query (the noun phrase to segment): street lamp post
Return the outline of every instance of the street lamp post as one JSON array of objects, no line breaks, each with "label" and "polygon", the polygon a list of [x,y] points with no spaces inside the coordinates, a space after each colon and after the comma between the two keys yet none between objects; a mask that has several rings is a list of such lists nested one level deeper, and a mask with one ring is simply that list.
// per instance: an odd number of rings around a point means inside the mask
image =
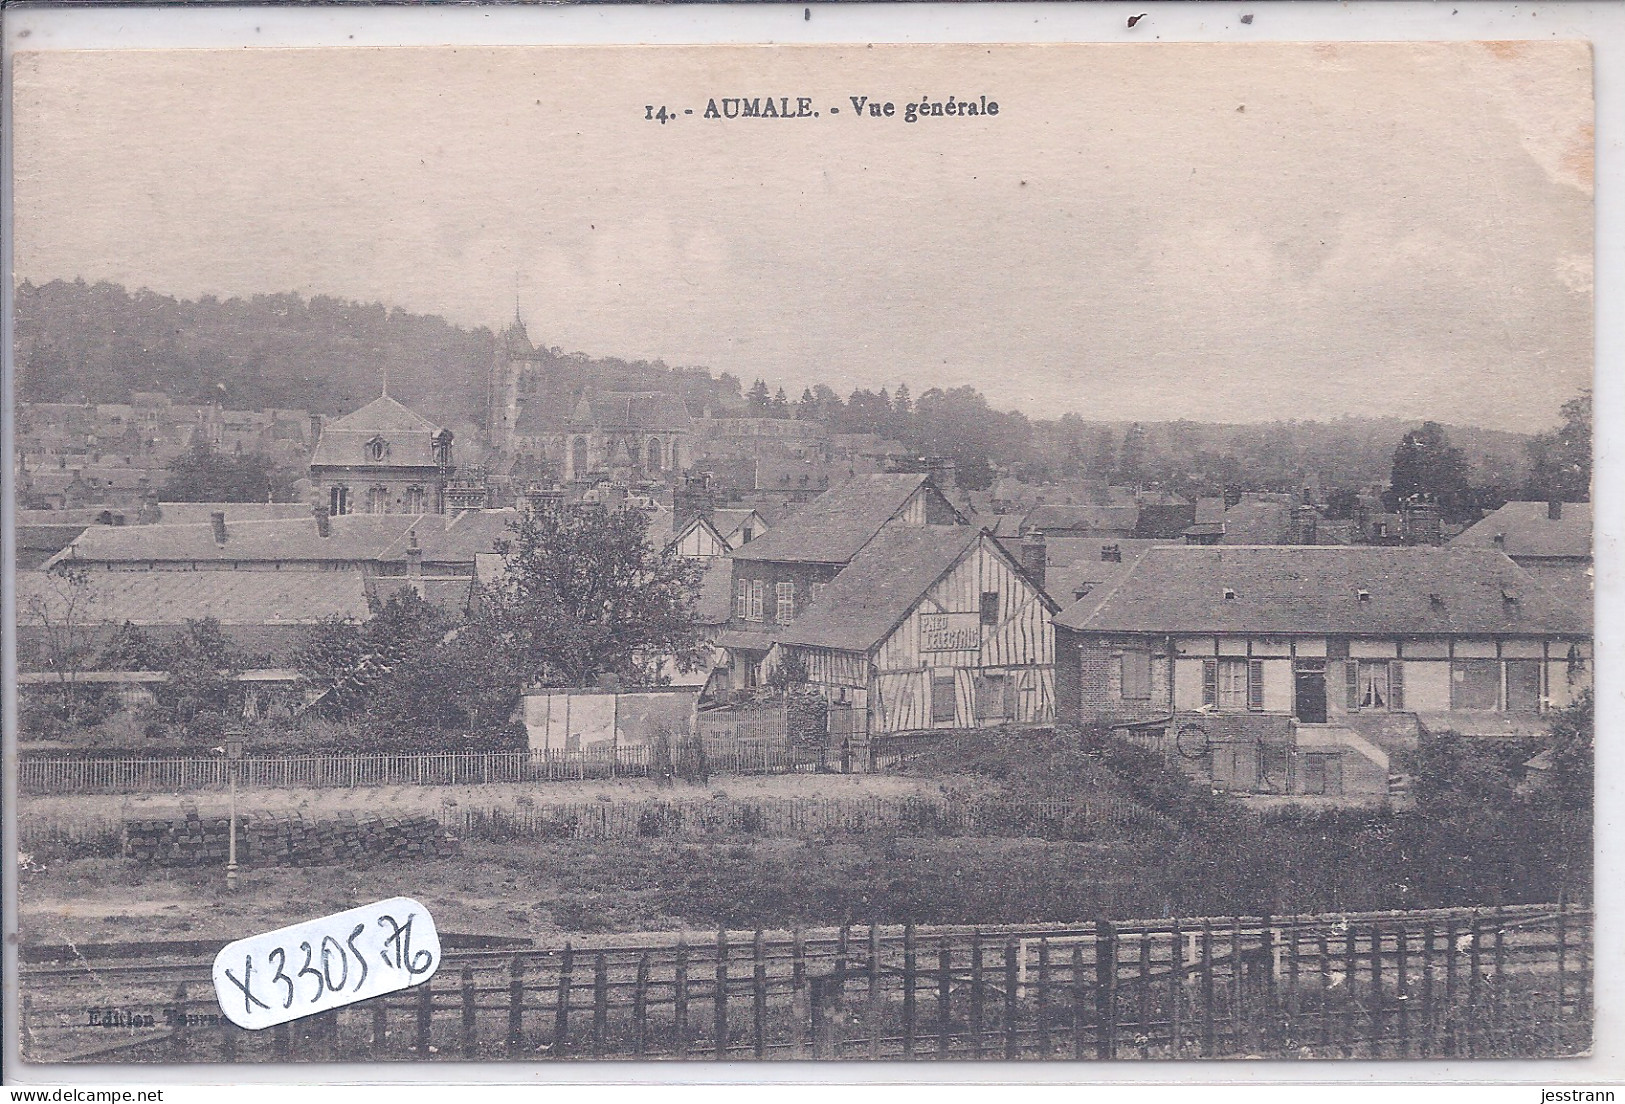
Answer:
[{"label": "street lamp post", "polygon": [[241,734],[234,732],[228,735],[226,743],[228,762],[230,803],[228,837],[228,862],[226,872],[226,887],[229,893],[237,889],[238,869],[236,852],[237,819],[236,794],[238,763],[242,755],[243,739]]}]

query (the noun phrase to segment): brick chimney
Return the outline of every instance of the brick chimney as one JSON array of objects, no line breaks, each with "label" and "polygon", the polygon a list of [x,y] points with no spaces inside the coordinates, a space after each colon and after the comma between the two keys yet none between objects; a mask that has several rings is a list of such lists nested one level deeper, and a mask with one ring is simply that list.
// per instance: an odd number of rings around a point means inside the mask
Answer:
[{"label": "brick chimney", "polygon": [[689,473],[673,491],[673,531],[679,533],[695,518],[704,518],[708,520],[714,515],[714,496],[710,473]]},{"label": "brick chimney", "polygon": [[1492,539],[1495,548],[1504,553],[1506,550],[1506,535],[1503,533],[1495,533]]},{"label": "brick chimney", "polygon": [[1547,502],[1547,514],[1548,520],[1556,521],[1562,519],[1563,511],[1563,504],[1561,500],[1554,499]]},{"label": "brick chimney", "polygon": [[1047,550],[1044,534],[1037,530],[1031,530],[1022,537],[1020,545],[1020,561],[1024,570],[1040,589],[1044,589],[1046,584]]},{"label": "brick chimney", "polygon": [[330,537],[330,520],[328,508],[324,505],[317,505],[312,509],[316,522],[318,535],[323,538]]},{"label": "brick chimney", "polygon": [[310,434],[311,444],[314,445],[320,437],[322,428],[322,415],[314,412],[310,416]]},{"label": "brick chimney", "polygon": [[925,459],[926,469],[938,489],[946,495],[952,494],[956,486],[956,468],[954,459],[949,456],[930,456]]},{"label": "brick chimney", "polygon": [[408,532],[408,546],[406,550],[407,572],[408,577],[413,581],[414,588],[421,592],[420,584],[423,576],[422,561],[422,550],[420,546],[414,528]]},{"label": "brick chimney", "polygon": [[1403,514],[1404,536],[1407,543],[1422,545],[1440,545],[1443,539],[1440,510],[1436,503],[1429,501],[1413,501],[1405,503]]},{"label": "brick chimney", "polygon": [[1317,543],[1319,514],[1314,506],[1305,504],[1295,507],[1293,518],[1293,531],[1294,543],[1301,545],[1313,545]]},{"label": "brick chimney", "polygon": [[219,546],[223,546],[227,541],[226,514],[222,511],[214,511],[210,514],[215,543]]}]

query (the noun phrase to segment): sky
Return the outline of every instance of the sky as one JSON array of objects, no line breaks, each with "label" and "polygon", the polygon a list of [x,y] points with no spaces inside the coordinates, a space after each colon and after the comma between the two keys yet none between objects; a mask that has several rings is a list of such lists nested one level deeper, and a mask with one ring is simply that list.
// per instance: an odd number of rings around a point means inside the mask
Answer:
[{"label": "sky", "polygon": [[[15,260],[18,279],[104,279],[182,297],[292,291],[382,302],[465,325],[503,326],[519,308],[533,341],[571,351],[707,367],[788,387],[978,387],[994,405],[1042,417],[1223,421],[1391,416],[1534,432],[1557,423],[1559,405],[1589,384],[1592,368],[1592,115],[1590,51],[1583,43],[482,48],[35,52],[15,56]],[[807,96],[817,118],[705,119],[709,100]],[[906,103],[949,97],[996,100],[999,114],[903,121]],[[854,115],[850,96],[896,104],[892,118]],[[694,111],[663,125],[644,116],[657,107]]]}]

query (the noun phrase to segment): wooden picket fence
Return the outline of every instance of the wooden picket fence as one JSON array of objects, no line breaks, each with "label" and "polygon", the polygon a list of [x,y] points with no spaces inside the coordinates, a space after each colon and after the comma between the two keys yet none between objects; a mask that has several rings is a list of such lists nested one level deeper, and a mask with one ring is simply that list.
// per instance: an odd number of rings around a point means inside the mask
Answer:
[{"label": "wooden picket fence", "polygon": [[[673,935],[607,936],[600,944],[447,954],[434,978],[413,988],[257,1033],[243,1032],[218,1014],[206,961],[124,964],[82,961],[23,966],[22,1053],[38,1061],[182,1061],[656,1059],[865,1059],[1474,1058],[1579,1054],[1591,1047],[1592,913],[1582,906],[1532,906],[1288,917],[1228,917],[973,929],[872,927],[787,933],[719,933],[700,942]],[[110,1003],[153,1026],[91,1027],[86,1007]]]},{"label": "wooden picket fence", "polygon": [[[330,788],[417,785],[456,785],[579,780],[650,776],[656,768],[649,745],[628,745],[567,752],[558,750],[491,752],[330,755],[299,755],[246,758],[236,761],[237,785],[246,788]],[[23,757],[18,761],[20,791],[44,794],[87,793],[176,792],[227,788],[233,765],[223,756],[211,758],[63,758]],[[817,760],[782,746],[706,741],[702,758],[687,750],[678,753],[675,769],[685,770],[684,758],[694,759],[693,768],[708,774],[777,774],[816,770]]]}]

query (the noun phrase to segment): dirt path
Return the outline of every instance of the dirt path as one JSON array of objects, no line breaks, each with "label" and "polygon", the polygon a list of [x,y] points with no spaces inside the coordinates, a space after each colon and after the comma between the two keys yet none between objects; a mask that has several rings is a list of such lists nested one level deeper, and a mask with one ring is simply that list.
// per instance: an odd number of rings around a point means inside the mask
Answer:
[{"label": "dirt path", "polygon": [[[804,774],[800,775],[716,777],[703,786],[681,783],[663,787],[648,779],[473,785],[239,790],[238,811],[299,812],[315,818],[344,811],[407,813],[434,812],[447,805],[512,808],[522,797],[539,806],[587,802],[694,801],[716,796],[738,799],[842,798],[909,795],[937,791],[937,784],[924,779],[879,775]],[[127,817],[160,816],[180,810],[184,801],[195,803],[201,813],[225,813],[229,802],[225,792],[212,790],[192,792],[115,795],[19,795],[19,822],[118,821]]]}]

